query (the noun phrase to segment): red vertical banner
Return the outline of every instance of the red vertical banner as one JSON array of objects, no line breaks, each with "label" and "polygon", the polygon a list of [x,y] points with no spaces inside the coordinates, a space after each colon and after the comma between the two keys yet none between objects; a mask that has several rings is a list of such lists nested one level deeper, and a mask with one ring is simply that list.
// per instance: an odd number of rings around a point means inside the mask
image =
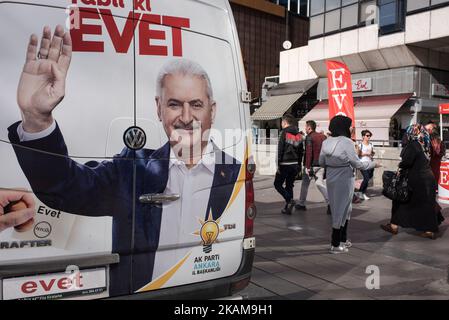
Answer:
[{"label": "red vertical banner", "polygon": [[355,126],[355,119],[352,87],[351,74],[347,66],[343,63],[335,61],[327,61],[328,79],[329,112],[329,121],[336,115],[343,115],[352,119],[352,125]]}]

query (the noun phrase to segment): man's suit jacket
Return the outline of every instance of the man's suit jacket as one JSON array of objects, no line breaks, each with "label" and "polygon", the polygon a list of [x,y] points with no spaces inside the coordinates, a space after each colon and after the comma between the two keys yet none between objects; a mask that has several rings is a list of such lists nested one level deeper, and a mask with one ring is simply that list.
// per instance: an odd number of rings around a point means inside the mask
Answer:
[{"label": "man's suit jacket", "polygon": [[[81,164],[70,158],[61,132],[58,126],[49,136],[36,140],[21,142],[17,133],[18,122],[8,128],[9,136],[20,165],[36,196],[49,207],[66,212],[87,216],[113,216],[112,251],[121,255],[120,264],[110,266],[110,295],[124,294],[137,290],[151,281],[153,271],[155,252],[158,247],[162,210],[161,206],[140,203],[138,199],[141,194],[163,193],[167,185],[169,170],[170,147],[169,143],[156,150],[145,149],[134,151],[126,148],[111,160],[99,162],[93,161]],[[216,165],[207,210],[212,209],[214,219],[220,218],[230,198],[240,170],[240,164],[234,159],[217,148],[215,152]]]}]

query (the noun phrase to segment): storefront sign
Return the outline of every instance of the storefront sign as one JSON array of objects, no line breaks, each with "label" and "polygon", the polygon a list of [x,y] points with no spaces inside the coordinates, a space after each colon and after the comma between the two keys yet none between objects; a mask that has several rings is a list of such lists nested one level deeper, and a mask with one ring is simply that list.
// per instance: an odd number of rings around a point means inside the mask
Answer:
[{"label": "storefront sign", "polygon": [[449,114],[449,104],[440,104],[439,107],[439,113],[442,114]]},{"label": "storefront sign", "polygon": [[432,84],[432,96],[442,97],[447,98],[449,98],[449,87],[445,85],[439,84]]},{"label": "storefront sign", "polygon": [[358,79],[352,80],[352,91],[355,92],[361,92],[372,91],[372,78],[365,78],[361,79]]},{"label": "storefront sign", "polygon": [[329,119],[331,119],[337,115],[341,115],[346,116],[352,119],[353,127],[355,124],[354,107],[352,89],[351,74],[347,66],[341,62],[333,61],[327,61],[328,76],[329,104]]}]

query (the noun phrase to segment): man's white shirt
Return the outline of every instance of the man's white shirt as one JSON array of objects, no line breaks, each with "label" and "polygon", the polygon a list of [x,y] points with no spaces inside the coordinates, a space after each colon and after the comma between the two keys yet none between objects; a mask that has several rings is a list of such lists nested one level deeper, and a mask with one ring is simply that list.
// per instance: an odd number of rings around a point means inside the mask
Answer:
[{"label": "man's white shirt", "polygon": [[[201,225],[199,219],[204,220],[208,214],[207,209],[209,199],[214,176],[215,166],[215,155],[212,142],[209,142],[201,159],[194,167],[188,169],[184,162],[176,158],[172,148],[170,148],[169,171],[167,184],[164,194],[180,194],[180,199],[172,202],[164,203],[163,207],[158,249],[156,253],[152,279],[154,280],[167,271],[186,255],[192,246],[201,245],[201,238],[193,233],[201,229]],[[51,134],[56,129],[56,121],[50,127],[40,132],[34,133],[25,132],[21,123],[17,128],[17,132],[21,142],[35,140],[43,138]]]},{"label": "man's white shirt", "polygon": [[52,133],[56,128],[56,123],[54,120],[53,122],[48,128],[36,133],[31,133],[25,132],[23,128],[22,123],[19,124],[17,128],[17,133],[19,138],[21,142],[30,141],[40,139],[46,137]]},{"label": "man's white shirt", "polygon": [[153,280],[167,271],[187,254],[190,249],[189,247],[201,244],[201,237],[192,233],[201,229],[201,225],[199,219],[204,220],[206,216],[206,212],[214,176],[215,166],[215,157],[212,143],[208,143],[202,159],[192,168],[188,169],[183,161],[178,160],[171,149],[169,165],[169,175],[165,194],[180,194],[180,199],[163,205],[162,217],[158,251],[156,253],[153,275]]}]

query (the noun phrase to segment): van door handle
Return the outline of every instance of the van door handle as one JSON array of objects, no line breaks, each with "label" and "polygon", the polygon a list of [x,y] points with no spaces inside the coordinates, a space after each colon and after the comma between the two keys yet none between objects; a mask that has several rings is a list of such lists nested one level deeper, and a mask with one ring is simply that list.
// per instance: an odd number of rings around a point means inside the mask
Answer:
[{"label": "van door handle", "polygon": [[142,203],[147,204],[161,204],[165,202],[172,202],[177,200],[181,197],[180,196],[179,194],[144,194],[139,197],[139,201]]}]

